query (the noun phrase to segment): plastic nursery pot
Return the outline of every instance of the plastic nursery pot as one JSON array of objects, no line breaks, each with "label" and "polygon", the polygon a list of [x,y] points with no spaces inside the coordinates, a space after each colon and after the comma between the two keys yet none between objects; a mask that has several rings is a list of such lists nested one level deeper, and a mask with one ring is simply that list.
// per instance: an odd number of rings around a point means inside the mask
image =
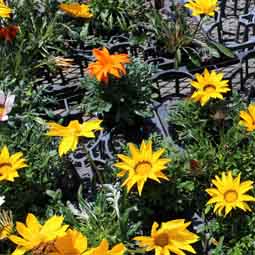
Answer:
[{"label": "plastic nursery pot", "polygon": [[156,9],[160,9],[164,7],[164,2],[166,1],[162,0],[154,0],[154,6]]}]

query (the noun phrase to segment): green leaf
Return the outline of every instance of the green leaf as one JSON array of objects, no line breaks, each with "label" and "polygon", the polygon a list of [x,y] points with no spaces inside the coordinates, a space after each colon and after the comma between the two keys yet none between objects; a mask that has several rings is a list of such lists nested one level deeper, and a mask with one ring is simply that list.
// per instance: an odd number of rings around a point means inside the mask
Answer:
[{"label": "green leaf", "polygon": [[222,53],[226,56],[231,57],[229,58],[234,58],[235,56],[232,51],[223,45],[219,43],[211,41],[210,44],[212,44],[214,46]]},{"label": "green leaf", "polygon": [[175,57],[175,66],[177,69],[180,64],[182,59],[181,54],[181,49],[177,49]]},{"label": "green leaf", "polygon": [[207,48],[209,52],[209,53],[212,57],[219,58],[220,58],[220,55],[218,50],[216,49],[215,48],[215,47],[208,46],[208,48]]}]

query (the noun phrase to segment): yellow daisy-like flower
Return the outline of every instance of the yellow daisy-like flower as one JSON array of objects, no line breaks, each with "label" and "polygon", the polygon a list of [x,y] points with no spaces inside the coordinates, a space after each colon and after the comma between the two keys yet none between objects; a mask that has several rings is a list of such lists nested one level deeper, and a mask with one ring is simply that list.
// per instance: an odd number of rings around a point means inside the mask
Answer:
[{"label": "yellow daisy-like flower", "polygon": [[12,233],[13,229],[13,218],[12,213],[11,211],[7,211],[4,210],[0,211],[0,240],[5,239]]},{"label": "yellow daisy-like flower", "polygon": [[4,2],[3,0],[0,0],[0,17],[5,18],[10,18],[11,12],[12,14],[12,9],[7,6]]},{"label": "yellow daisy-like flower", "polygon": [[18,177],[19,175],[17,170],[18,170],[27,166],[27,165],[24,158],[23,159],[23,154],[20,152],[14,154],[10,156],[8,149],[6,146],[4,146],[0,154],[0,181],[1,181],[5,180],[13,182],[15,177]]},{"label": "yellow daisy-like flower", "polygon": [[237,207],[245,211],[252,211],[246,202],[249,201],[255,202],[255,198],[251,196],[244,194],[248,191],[252,189],[253,181],[247,181],[240,183],[240,174],[234,179],[230,170],[227,174],[223,173],[221,180],[217,175],[212,182],[217,188],[210,188],[205,190],[212,198],[208,201],[208,205],[215,203],[214,212],[221,216],[225,208],[225,216],[233,209]]},{"label": "yellow daisy-like flower", "polygon": [[160,183],[159,178],[163,179],[168,180],[167,176],[160,172],[166,168],[165,165],[171,161],[170,159],[160,159],[160,156],[164,153],[165,149],[161,149],[155,152],[152,151],[152,141],[147,142],[143,141],[139,150],[134,143],[129,143],[128,145],[131,155],[131,157],[121,154],[116,155],[123,162],[119,162],[113,165],[122,170],[117,176],[122,177],[128,174],[127,179],[123,182],[122,186],[127,186],[128,193],[133,186],[137,183],[138,190],[140,197],[142,192],[144,185],[148,178],[156,181]]},{"label": "yellow daisy-like flower", "polygon": [[250,104],[247,111],[240,111],[240,118],[244,119],[242,120],[240,120],[239,124],[246,127],[247,131],[251,132],[255,130],[255,104]]},{"label": "yellow daisy-like flower", "polygon": [[67,153],[69,150],[74,151],[77,147],[79,137],[82,136],[88,138],[95,138],[95,136],[94,132],[102,129],[100,125],[102,121],[97,119],[93,120],[91,120],[80,124],[76,119],[75,121],[71,121],[67,127],[65,127],[56,123],[50,122],[52,123],[48,123],[48,125],[50,129],[47,134],[49,136],[56,136],[63,137],[62,141],[60,142],[59,149],[59,155],[62,156],[62,155]]},{"label": "yellow daisy-like flower", "polygon": [[82,255],[87,249],[87,238],[84,236],[79,232],[78,231],[69,229],[64,236],[60,237],[57,238],[54,244],[55,250],[54,252],[50,252],[49,255]]},{"label": "yellow daisy-like flower", "polygon": [[63,236],[68,228],[68,225],[62,225],[64,218],[61,216],[53,216],[46,221],[44,225],[41,225],[33,214],[29,213],[26,219],[26,225],[20,222],[16,222],[16,226],[17,232],[22,236],[12,235],[8,238],[14,243],[18,245],[15,251],[10,255],[21,255],[27,252],[32,250],[36,250],[36,248],[46,244],[51,241],[55,240],[59,236]]},{"label": "yellow daisy-like flower", "polygon": [[170,254],[185,255],[184,251],[187,251],[191,253],[196,254],[195,250],[194,250],[190,244],[197,242],[199,238],[197,235],[189,231],[187,227],[192,223],[190,222],[185,223],[185,219],[179,219],[175,220],[172,220],[161,224],[161,226],[159,229],[159,224],[155,222],[153,223],[151,231],[151,236],[138,236],[133,239],[139,242],[139,246],[145,248],[147,252],[155,250],[155,255],[168,255]]},{"label": "yellow daisy-like flower", "polygon": [[188,3],[185,4],[185,8],[186,7],[192,11],[192,16],[197,16],[204,15],[213,16],[215,15],[215,11],[219,9],[217,0],[189,0]]},{"label": "yellow daisy-like flower", "polygon": [[226,92],[230,91],[229,85],[228,84],[228,80],[222,80],[222,79],[224,75],[223,73],[218,73],[218,74],[214,71],[213,70],[210,74],[206,68],[203,74],[204,75],[198,74],[195,75],[197,81],[193,81],[192,80],[191,85],[197,89],[197,91],[195,91],[191,97],[195,102],[200,102],[203,107],[210,99],[211,98],[217,98],[223,100],[223,98],[222,93],[226,93]]},{"label": "yellow daisy-like flower", "polygon": [[111,249],[109,251],[109,245],[108,241],[104,239],[105,240],[102,240],[99,246],[95,248],[93,248],[85,254],[92,255],[123,255],[126,250],[125,246],[121,243],[120,243],[116,245]]},{"label": "yellow daisy-like flower", "polygon": [[64,12],[71,16],[75,17],[84,18],[89,18],[93,17],[93,15],[90,11],[90,9],[88,5],[84,4],[75,3],[71,3],[67,4],[63,3],[59,5],[59,8]]}]

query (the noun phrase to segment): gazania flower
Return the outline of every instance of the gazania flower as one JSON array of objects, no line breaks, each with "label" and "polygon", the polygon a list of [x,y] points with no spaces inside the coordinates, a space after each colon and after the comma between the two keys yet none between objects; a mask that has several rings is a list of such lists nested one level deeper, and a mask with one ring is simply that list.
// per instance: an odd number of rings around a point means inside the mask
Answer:
[{"label": "gazania flower", "polygon": [[82,136],[88,138],[94,138],[95,136],[94,132],[102,129],[100,125],[102,121],[97,119],[93,120],[92,120],[85,122],[81,124],[76,120],[75,121],[71,121],[67,127],[62,126],[56,123],[50,122],[52,123],[48,123],[48,125],[50,129],[48,133],[46,134],[49,136],[58,136],[63,137],[62,141],[60,142],[59,149],[59,155],[62,156],[62,155],[67,153],[69,150],[74,151],[77,147],[79,137]]},{"label": "gazania flower", "polygon": [[64,236],[60,237],[57,238],[54,244],[55,250],[54,252],[50,252],[49,255],[82,255],[87,249],[87,238],[84,236],[79,232],[78,231],[69,229]]},{"label": "gazania flower", "polygon": [[242,118],[242,120],[240,120],[239,124],[246,127],[247,131],[251,132],[255,130],[255,104],[250,104],[247,111],[240,111],[240,118]]},{"label": "gazania flower", "polygon": [[4,92],[0,90],[0,122],[8,120],[8,115],[11,111],[13,107],[15,98],[15,95],[12,95],[8,94],[5,96]]},{"label": "gazania flower", "polygon": [[85,18],[89,18],[93,17],[93,14],[91,13],[90,12],[89,6],[85,4],[73,3],[71,3],[67,4],[63,3],[59,5],[60,10],[61,10],[69,15],[74,17]]},{"label": "gazania flower", "polygon": [[214,16],[216,10],[218,10],[218,1],[216,0],[189,0],[188,3],[185,4],[185,7],[189,8],[192,12],[192,16],[198,16],[203,15]]},{"label": "gazania flower", "polygon": [[0,211],[0,240],[5,239],[10,235],[13,230],[13,218],[12,213],[11,211],[7,211],[4,210]]},{"label": "gazania flower", "polygon": [[148,178],[156,181],[160,183],[159,178],[163,179],[168,180],[167,176],[166,176],[160,171],[165,170],[166,166],[164,166],[172,160],[166,158],[160,159],[160,156],[164,153],[164,149],[161,149],[155,152],[152,151],[152,142],[150,141],[147,143],[143,141],[139,150],[133,143],[129,143],[128,146],[131,153],[131,157],[122,154],[118,154],[117,157],[123,161],[115,164],[114,166],[123,170],[117,175],[121,177],[128,175],[126,179],[121,186],[127,186],[128,193],[137,182],[137,184],[139,195],[141,195],[144,185]]},{"label": "gazania flower", "polygon": [[55,240],[58,237],[64,235],[68,225],[62,225],[64,218],[61,216],[53,216],[46,221],[44,225],[41,225],[33,214],[29,213],[26,219],[26,225],[20,222],[16,222],[16,228],[21,237],[12,234],[9,238],[11,241],[18,245],[16,249],[11,255],[21,255],[31,250],[35,251],[37,248],[41,249],[42,245],[45,246],[48,242],[51,247],[52,245],[51,241]]},{"label": "gazania flower", "polygon": [[181,255],[179,254],[185,255],[184,251],[187,251],[191,253],[196,254],[195,250],[194,250],[190,244],[194,243],[198,241],[198,236],[187,229],[187,227],[192,223],[188,222],[186,224],[184,219],[178,219],[176,220],[172,220],[161,224],[161,226],[159,229],[159,224],[155,222],[153,223],[151,231],[151,236],[138,236],[133,239],[139,242],[139,246],[145,248],[147,252],[155,250],[155,255],[167,255],[172,254]]},{"label": "gazania flower", "polygon": [[0,154],[0,181],[7,180],[7,181],[11,181],[13,182],[15,177],[18,177],[19,175],[17,170],[18,170],[27,166],[27,165],[23,156],[22,152],[19,152],[14,154],[10,156],[8,149],[6,146],[4,146]]},{"label": "gazania flower", "polygon": [[104,239],[105,240],[102,240],[99,246],[95,248],[94,248],[86,254],[93,255],[120,255],[124,254],[125,250],[126,250],[125,246],[121,243],[120,243],[116,245],[111,249],[109,251],[109,245],[108,241]]},{"label": "gazania flower", "polygon": [[228,84],[228,80],[222,80],[224,74],[222,73],[218,73],[218,74],[214,71],[213,70],[210,74],[206,68],[203,74],[203,75],[198,74],[194,75],[196,76],[196,81],[191,81],[191,85],[197,89],[197,91],[195,91],[191,97],[195,102],[200,102],[203,107],[210,99],[211,98],[217,98],[222,100],[223,98],[222,93],[225,93],[231,90],[230,89]]},{"label": "gazania flower", "polygon": [[0,27],[0,38],[1,38],[10,43],[15,39],[18,31],[19,31],[19,27],[15,25],[10,25],[6,27]]},{"label": "gazania flower", "polygon": [[253,182],[251,181],[247,181],[240,183],[240,174],[234,179],[230,170],[227,174],[223,173],[221,180],[217,175],[212,182],[217,188],[212,188],[206,189],[206,192],[212,197],[207,204],[215,204],[214,212],[221,216],[225,208],[225,216],[233,209],[237,208],[237,207],[245,211],[252,211],[246,202],[249,201],[255,202],[255,198],[251,196],[244,194],[253,188],[252,186]]},{"label": "gazania flower", "polygon": [[10,16],[12,12],[11,8],[10,8],[5,4],[3,0],[0,0],[0,17],[5,18],[10,18]]},{"label": "gazania flower", "polygon": [[121,78],[121,75],[126,75],[126,70],[124,64],[129,63],[131,63],[129,59],[128,54],[115,54],[111,55],[107,49],[103,48],[102,50],[97,49],[93,49],[93,54],[95,57],[97,61],[94,63],[89,64],[88,69],[89,73],[93,76],[95,76],[97,80],[101,82],[108,83],[109,77],[109,73],[117,78]]}]

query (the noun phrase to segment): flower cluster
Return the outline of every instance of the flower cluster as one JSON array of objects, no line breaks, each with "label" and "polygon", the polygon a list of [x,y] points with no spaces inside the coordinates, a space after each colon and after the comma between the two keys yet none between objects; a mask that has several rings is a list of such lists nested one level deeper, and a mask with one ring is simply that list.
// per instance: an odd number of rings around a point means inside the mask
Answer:
[{"label": "flower cluster", "polygon": [[88,248],[87,238],[78,231],[74,229],[70,229],[68,225],[63,225],[64,218],[61,216],[53,216],[46,221],[43,225],[39,223],[38,219],[31,213],[29,213],[26,218],[26,225],[20,222],[16,222],[16,229],[20,236],[14,235],[10,235],[9,238],[11,241],[17,245],[16,249],[11,255],[21,255],[29,251],[33,254],[56,255],[80,255],[84,254],[103,255],[107,255],[112,254],[121,255],[125,252],[125,247],[122,243],[115,246],[109,251],[109,245],[107,240],[103,240],[98,247],[92,248]]},{"label": "flower cluster", "polygon": [[[105,99],[106,104],[102,104],[103,112],[95,111],[89,117],[85,109],[79,120],[54,119],[49,115],[47,121],[43,120],[41,111],[26,109],[28,116],[33,115],[32,122],[38,122],[42,128],[41,133],[48,142],[49,148],[45,146],[46,157],[37,148],[33,161],[29,147],[17,142],[5,142],[12,139],[13,130],[18,129],[26,119],[19,111],[18,106],[23,104],[17,96],[23,93],[33,97],[32,89],[14,90],[0,88],[0,127],[7,139],[0,140],[0,182],[1,186],[0,207],[0,241],[12,242],[10,248],[12,255],[119,255],[139,253],[161,255],[177,255],[196,254],[201,248],[201,243],[206,242],[205,247],[213,240],[220,247],[213,237],[207,232],[232,224],[236,212],[248,213],[252,212],[254,175],[249,164],[248,175],[242,165],[253,159],[242,155],[241,164],[224,164],[225,157],[224,150],[228,151],[227,157],[233,154],[236,147],[254,143],[255,119],[255,104],[251,103],[245,110],[244,104],[235,111],[228,127],[224,121],[225,115],[219,109],[221,105],[232,107],[228,96],[232,92],[231,83],[223,77],[225,73],[205,68],[204,73],[197,73],[191,82],[192,94],[185,102],[199,112],[186,130],[188,135],[180,135],[181,139],[161,142],[156,135],[146,136],[144,115],[137,113],[144,110],[135,103],[140,99],[146,105],[152,105],[154,89],[158,92],[159,88],[148,90],[142,88],[148,79],[138,79],[134,70],[139,73],[140,69],[132,66],[136,61],[127,54],[114,52],[101,44],[90,48],[92,61],[86,65],[84,81],[88,76],[91,83],[101,90],[101,102]],[[91,185],[95,190],[93,203],[82,198],[82,189],[78,189],[78,198],[73,204],[62,195],[67,187],[65,179],[59,190],[58,184],[52,190],[49,186],[48,175],[57,183],[66,177],[65,166],[62,173],[52,172],[50,155],[54,155],[56,162],[68,162],[68,153],[75,153],[78,148],[86,154],[84,165],[90,163],[90,170],[95,171],[96,176]],[[137,124],[135,118],[122,123],[112,121],[112,116],[107,120],[108,114],[125,115],[122,109],[126,107],[133,110],[143,121],[138,138],[125,139],[126,148],[121,153],[117,150],[105,160],[99,161],[93,159],[91,151],[98,148],[90,146],[91,140],[111,130],[134,132],[131,128]],[[64,25],[71,33],[73,25],[78,32],[74,32],[75,36],[94,29],[83,22],[92,22],[97,18],[91,1],[82,1],[86,3],[71,2],[62,3],[57,6],[57,18],[66,19],[70,23]],[[8,23],[12,19],[15,8],[9,1],[0,0],[0,38],[6,48],[16,48],[17,33],[23,36],[23,27]],[[41,62],[31,68],[37,76],[46,62],[54,63],[61,75],[64,69],[67,74],[78,62],[76,56],[55,57],[50,55],[57,47],[44,47],[44,41],[51,40],[47,36],[55,31],[49,26],[46,34],[41,30],[43,41],[38,44],[43,50],[40,59],[46,55],[50,61]],[[15,209],[6,196],[12,184],[15,189],[14,196],[37,190],[51,201],[38,211],[36,206],[28,207],[24,201],[26,220],[15,221],[25,216]],[[192,12],[192,16],[199,16],[201,21],[205,16],[213,17],[219,8],[218,0],[188,0],[184,6]],[[208,150],[194,152],[190,149],[194,142],[197,147],[202,147],[204,142],[202,130],[203,126],[214,141],[208,145],[217,165],[214,169],[211,165],[214,160],[210,158],[206,167],[202,166],[202,158],[207,156]],[[191,217],[185,210],[189,205],[199,205],[190,212],[200,211],[208,222],[203,222],[203,227],[192,226]],[[49,171],[40,179],[31,169],[37,157],[44,160],[45,169]],[[230,138],[237,141],[230,150],[229,144],[224,142],[225,129],[231,128]],[[145,222],[151,228],[149,235],[146,228],[139,229],[141,222],[134,222],[133,217]],[[64,202],[70,202],[75,213],[68,218],[70,212]],[[197,137],[190,131],[193,124],[198,127]],[[222,226],[215,226],[211,223],[212,213],[215,221],[220,221]],[[26,143],[32,136],[29,132],[23,139]],[[85,92],[85,98],[92,88],[88,85]],[[100,149],[109,145],[96,143]],[[76,193],[76,188],[71,187],[71,195]],[[82,24],[82,32],[74,26]],[[180,205],[183,214],[174,208]],[[71,17],[59,15],[59,10]],[[107,209],[103,210],[100,203],[106,204]],[[180,113],[180,127],[184,123]],[[98,162],[107,172],[98,168]],[[123,102],[123,108],[115,109]],[[125,84],[130,90],[123,90]],[[117,86],[117,90],[107,90]],[[108,185],[109,192],[103,189]],[[109,20],[113,19],[115,15],[109,16]],[[117,99],[110,102],[109,97]],[[37,167],[43,160],[38,160]],[[169,203],[170,199],[177,204]],[[95,212],[91,209],[95,204]],[[189,144],[184,142],[189,138]],[[95,229],[100,233],[95,235]],[[179,197],[188,197],[182,200]],[[100,202],[96,200],[98,195]],[[188,201],[187,205],[182,201]]]}]

